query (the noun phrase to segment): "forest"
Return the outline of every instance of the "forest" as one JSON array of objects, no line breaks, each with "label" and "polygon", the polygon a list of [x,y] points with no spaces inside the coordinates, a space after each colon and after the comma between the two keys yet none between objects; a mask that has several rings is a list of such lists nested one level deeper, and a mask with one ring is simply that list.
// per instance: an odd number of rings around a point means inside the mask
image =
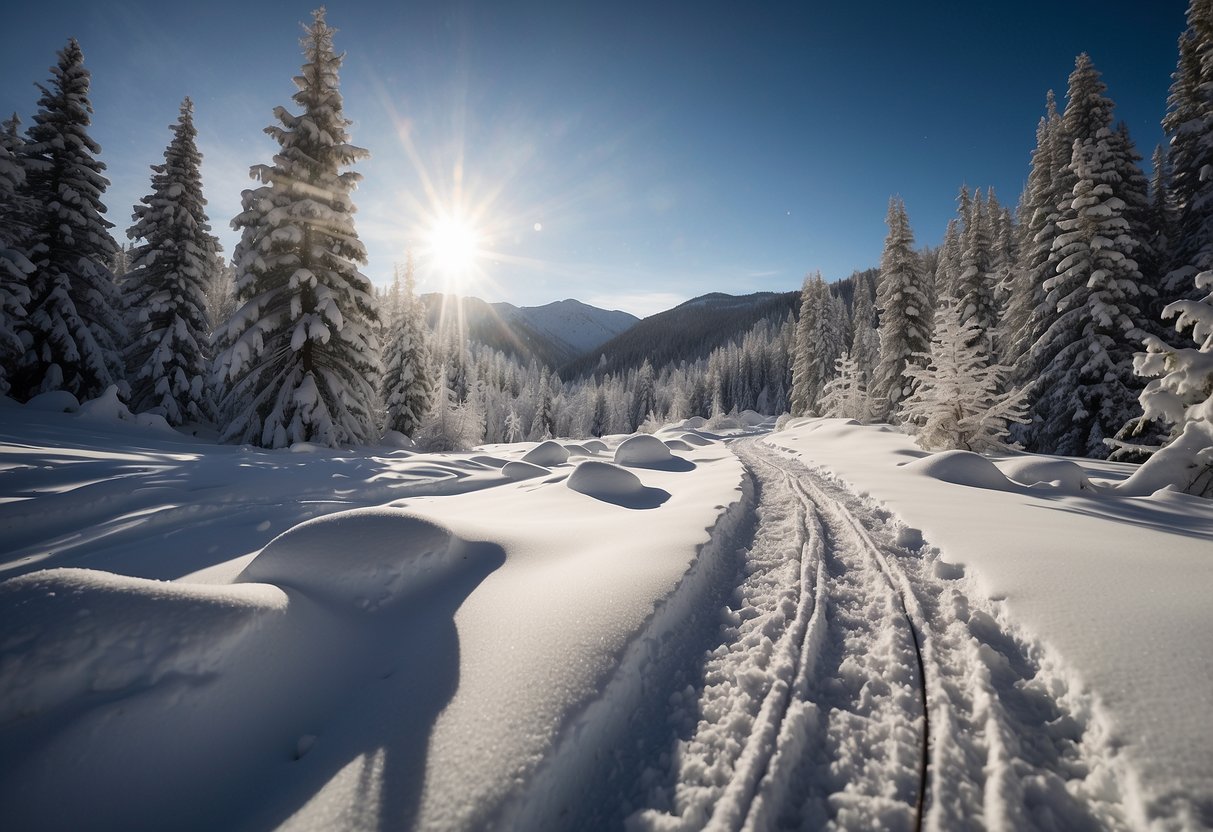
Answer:
[{"label": "forest", "polygon": [[988,189],[960,185],[956,215],[938,248],[917,248],[905,204],[892,197],[880,266],[830,284],[818,273],[805,278],[797,310],[775,309],[719,345],[695,336],[689,354],[673,355],[657,341],[633,341],[630,353],[583,357],[564,372],[469,341],[456,327],[428,328],[417,294],[413,258],[405,257],[392,286],[378,289],[358,270],[367,260],[354,223],[355,164],[368,152],[352,144],[338,82],[341,59],[322,9],[308,30],[293,109],[278,107],[266,132],[280,146],[271,161],[250,169],[257,186],[243,192],[243,211],[231,221],[242,236],[229,261],[221,252],[206,212],[192,101],[184,99],[161,163],[152,164],[149,193],[133,208],[127,246],[116,243],[102,201],[108,183],[100,148],[90,136],[90,75],[76,39],[60,51],[27,130],[14,114],[0,137],[0,392],[21,402],[61,390],[82,401],[114,391],[132,411],[162,418],[171,426],[209,426],[222,441],[276,448],[302,442],[337,447],[392,440],[435,450],[465,449],[481,443],[643,431],[695,415],[720,423],[741,412],[832,416],[902,425],[927,449],[1020,447],[1037,452],[1141,461],[1165,445],[1190,448],[1193,489],[1209,489],[1213,433],[1213,7],[1191,4],[1163,125],[1169,143],[1153,150],[1150,177],[1099,73],[1086,53],[1077,57],[1062,103],[1048,91],[1022,195],[1012,209]]}]

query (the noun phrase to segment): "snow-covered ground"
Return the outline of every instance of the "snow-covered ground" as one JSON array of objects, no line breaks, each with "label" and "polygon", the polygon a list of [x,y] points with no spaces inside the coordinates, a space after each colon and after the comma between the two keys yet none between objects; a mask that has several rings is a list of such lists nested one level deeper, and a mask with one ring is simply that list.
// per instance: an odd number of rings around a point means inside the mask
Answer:
[{"label": "snow-covered ground", "polygon": [[1213,504],[1168,493],[1131,497],[1115,489],[1132,466],[1023,456],[994,460],[954,453],[927,456],[896,431],[825,419],[712,432],[699,421],[648,436],[485,447],[463,455],[422,455],[403,449],[269,451],[217,445],[123,416],[115,402],[62,413],[63,399],[22,407],[0,399],[0,827],[25,829],[774,828],[913,828],[920,814],[927,828],[1199,828],[1213,826],[1213,609]]}]

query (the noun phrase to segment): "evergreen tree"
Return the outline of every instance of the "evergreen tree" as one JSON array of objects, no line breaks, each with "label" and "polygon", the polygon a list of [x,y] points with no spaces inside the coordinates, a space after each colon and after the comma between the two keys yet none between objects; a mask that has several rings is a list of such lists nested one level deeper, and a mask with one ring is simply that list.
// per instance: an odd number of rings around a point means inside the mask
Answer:
[{"label": "evergreen tree", "polygon": [[26,279],[30,298],[24,323],[26,353],[12,382],[14,395],[22,401],[47,390],[64,389],[81,399],[94,398],[123,379],[122,349],[126,339],[121,302],[108,265],[116,250],[100,199],[109,182],[102,174],[106,166],[95,158],[101,148],[87,133],[93,110],[88,96],[90,81],[79,45],[73,38],[59,54],[48,86],[39,86],[42,92],[25,147],[25,186],[21,194],[28,199],[30,214],[24,253],[33,266]]},{"label": "evergreen tree", "polygon": [[844,333],[840,315],[845,315],[845,307],[833,299],[827,286],[819,273],[806,278],[801,295],[800,317],[797,325],[792,376],[791,411],[793,415],[809,415],[818,413],[818,402],[823,388],[832,376],[835,362],[844,348],[843,339]]},{"label": "evergreen tree", "polygon": [[0,396],[7,395],[10,389],[9,374],[14,371],[25,351],[22,334],[29,296],[27,277],[34,267],[20,250],[26,241],[28,205],[18,194],[25,181],[25,171],[21,161],[23,145],[17,131],[19,123],[15,115],[0,134]]},{"label": "evergreen tree", "polygon": [[906,372],[916,382],[913,393],[902,403],[902,419],[925,450],[963,449],[980,453],[1005,449],[1009,423],[1024,421],[1023,396],[1021,392],[1004,393],[1002,389],[1008,368],[990,364],[981,344],[980,331],[976,321],[966,315],[960,304],[949,299],[936,312],[930,353],[922,356],[926,366],[910,365]]},{"label": "evergreen tree", "polygon": [[960,300],[957,309],[963,327],[972,322],[977,340],[974,344],[992,361],[994,356],[994,338],[999,319],[996,301],[996,277],[994,271],[994,257],[990,218],[980,191],[976,191],[969,203],[969,213],[965,220],[964,232],[961,239],[960,271],[955,284],[955,296]]},{"label": "evergreen tree", "polygon": [[1109,143],[1110,131],[1104,127],[1094,139],[1075,141],[1069,175],[1075,183],[1070,207],[1063,211],[1054,245],[1060,272],[1045,283],[1048,305],[1058,313],[1034,349],[1036,366],[1042,367],[1032,407],[1033,424],[1029,434],[1036,449],[1066,455],[1107,456],[1106,438],[1112,438],[1131,416],[1140,386],[1129,372],[1135,344],[1142,340],[1142,315],[1137,306],[1141,276],[1131,255],[1135,244],[1129,235],[1120,200],[1112,193],[1117,177]]},{"label": "evergreen tree", "polygon": [[631,417],[631,425],[629,430],[634,430],[640,426],[650,414],[656,410],[655,372],[650,362],[646,358],[638,372],[636,384],[633,395],[630,413]]},{"label": "evergreen tree", "polygon": [[913,378],[906,369],[930,351],[930,299],[926,284],[929,278],[923,271],[913,249],[914,239],[903,203],[897,198],[892,198],[886,221],[889,228],[881,260],[877,300],[879,316],[880,360],[870,392],[880,407],[874,419],[887,420],[901,402],[912,390]]},{"label": "evergreen tree", "polygon": [[1163,315],[1176,318],[1176,331],[1192,328],[1190,336],[1196,347],[1172,347],[1153,335],[1146,338],[1147,352],[1136,354],[1134,361],[1135,370],[1142,376],[1152,379],[1141,393],[1140,400],[1144,413],[1139,422],[1139,429],[1152,421],[1169,426],[1168,446],[1152,456],[1142,468],[1163,468],[1171,482],[1185,492],[1213,498],[1213,269],[1198,274],[1195,282],[1198,290],[1208,293],[1201,299],[1175,301],[1166,308]]},{"label": "evergreen tree", "polygon": [[350,195],[361,175],[340,169],[369,155],[350,143],[337,80],[342,57],[333,51],[333,29],[326,24],[324,10],[318,9],[302,43],[306,59],[293,97],[302,112],[296,116],[280,106],[274,110],[280,124],[265,129],[281,145],[272,165],[255,165],[250,172],[263,185],[243,193],[243,211],[232,224],[243,233],[236,253],[237,287],[242,306],[224,328],[227,347],[217,360],[217,372],[226,385],[224,439],[280,447],[305,440],[331,446],[369,441],[376,437],[376,388],[381,367],[375,332],[378,315],[370,281],[356,269],[367,257],[353,225],[354,208]]},{"label": "evergreen tree", "polygon": [[1213,168],[1213,4],[1207,0],[1192,0],[1187,13],[1188,26],[1179,42],[1179,57],[1163,126],[1170,139],[1170,204],[1174,214],[1174,225],[1167,259],[1169,268],[1162,285],[1163,299],[1167,302],[1181,298],[1199,299],[1204,293],[1195,283],[1196,276],[1213,268],[1213,177],[1208,174]]},{"label": "evergreen tree", "polygon": [[866,423],[871,419],[872,403],[858,361],[847,352],[836,360],[835,376],[823,387],[819,408],[824,416],[852,419]]},{"label": "evergreen tree", "polygon": [[123,287],[132,339],[126,350],[128,377],[131,386],[130,403],[132,411],[156,413],[173,425],[215,419],[215,410],[208,381],[210,367],[209,340],[211,325],[207,315],[207,286],[218,250],[218,242],[211,233],[201,186],[200,164],[202,156],[196,148],[192,101],[185,98],[162,164],[152,166],[152,191],[135,208],[128,236],[139,243],[132,251]]},{"label": "evergreen tree", "polygon": [[1056,192],[1057,174],[1063,154],[1068,162],[1068,149],[1064,147],[1064,135],[1053,92],[1049,91],[1046,101],[1046,113],[1038,125],[1036,146],[1032,154],[1030,174],[1020,205],[1020,241],[1014,281],[1009,294],[1004,325],[1009,346],[1004,359],[1015,369],[1015,379],[1020,385],[1031,379],[1037,370],[1026,359],[1052,319],[1046,302],[1045,281],[1052,275],[1050,263],[1061,195]]},{"label": "evergreen tree", "polygon": [[390,298],[388,319],[392,323],[387,331],[387,343],[384,355],[383,398],[386,405],[386,429],[398,431],[410,437],[414,437],[434,401],[434,383],[429,370],[430,361],[424,310],[416,296],[413,258],[410,252],[406,258],[403,285],[398,271],[393,282]]},{"label": "evergreen tree", "polygon": [[866,389],[871,384],[879,359],[880,341],[875,320],[875,308],[866,281],[858,281],[853,306],[853,331],[850,354],[856,365],[860,380]]}]

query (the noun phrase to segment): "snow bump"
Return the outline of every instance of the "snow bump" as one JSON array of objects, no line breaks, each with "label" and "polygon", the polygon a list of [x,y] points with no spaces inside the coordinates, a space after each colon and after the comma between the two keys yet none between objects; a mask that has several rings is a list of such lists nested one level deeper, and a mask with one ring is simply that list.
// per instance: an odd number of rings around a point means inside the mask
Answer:
[{"label": "snow bump", "polygon": [[570,455],[566,448],[555,441],[547,440],[534,447],[521,458],[523,462],[550,467],[566,463]]},{"label": "snow bump", "polygon": [[478,547],[456,536],[446,527],[402,509],[368,508],[335,513],[299,524],[271,541],[237,578],[237,582],[262,582],[295,589],[315,600],[331,602],[373,612],[428,589],[457,572],[476,568]]}]

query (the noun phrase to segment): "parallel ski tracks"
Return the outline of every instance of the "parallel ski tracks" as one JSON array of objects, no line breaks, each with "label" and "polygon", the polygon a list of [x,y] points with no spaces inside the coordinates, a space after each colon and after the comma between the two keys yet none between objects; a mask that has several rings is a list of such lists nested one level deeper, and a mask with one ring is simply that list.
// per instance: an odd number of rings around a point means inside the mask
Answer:
[{"label": "parallel ski tracks", "polygon": [[1098,703],[1058,657],[1020,632],[1000,604],[975,595],[961,567],[943,562],[933,550],[906,550],[901,525],[830,478],[756,440],[739,440],[730,446],[753,475],[759,516],[752,541],[741,553],[742,570],[730,605],[723,612],[718,645],[704,657],[702,684],[672,694],[670,718],[680,737],[660,768],[646,772],[645,809],[627,818],[630,830],[711,830],[732,832],[777,829],[1129,829],[1145,823],[1134,772],[1121,753]]}]

